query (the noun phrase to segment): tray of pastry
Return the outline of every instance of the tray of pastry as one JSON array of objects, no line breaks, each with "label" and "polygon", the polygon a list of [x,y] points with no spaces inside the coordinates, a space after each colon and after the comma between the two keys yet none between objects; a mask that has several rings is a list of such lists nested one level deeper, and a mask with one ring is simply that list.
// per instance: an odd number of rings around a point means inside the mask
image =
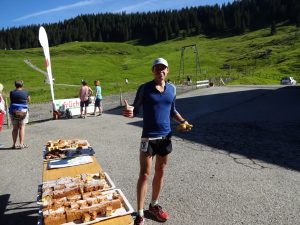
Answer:
[{"label": "tray of pastry", "polygon": [[63,198],[72,195],[82,194],[87,192],[98,191],[104,191],[112,189],[116,187],[109,175],[105,172],[98,172],[100,173],[88,174],[80,174],[75,177],[62,177],[56,180],[51,180],[43,182],[39,187],[37,203],[46,206],[52,202],[55,199]]},{"label": "tray of pastry", "polygon": [[65,196],[66,197],[54,199],[53,203],[46,205],[41,205],[39,212],[38,225],[57,225],[62,224],[69,225],[73,225],[77,224],[86,225],[96,223],[108,219],[133,213],[133,209],[123,193],[120,189],[114,189],[106,191],[97,191],[85,192],[81,194]]},{"label": "tray of pastry", "polygon": [[60,159],[67,158],[75,157],[81,155],[94,155],[95,153],[93,149],[90,145],[87,140],[73,139],[68,140],[58,139],[60,140],[52,141],[48,141],[46,145],[44,146],[43,151],[43,159],[46,160]]}]

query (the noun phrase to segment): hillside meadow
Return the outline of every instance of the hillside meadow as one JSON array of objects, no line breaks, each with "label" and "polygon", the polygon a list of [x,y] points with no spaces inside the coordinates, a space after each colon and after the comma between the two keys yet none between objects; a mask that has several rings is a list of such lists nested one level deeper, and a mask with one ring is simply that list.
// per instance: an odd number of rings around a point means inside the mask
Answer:
[{"label": "hillside meadow", "polygon": [[[169,78],[172,82],[179,83],[185,80],[188,75],[194,80],[211,79],[217,84],[221,77],[228,84],[279,84],[280,77],[287,76],[292,76],[300,83],[300,30],[293,26],[278,26],[276,35],[270,35],[270,28],[248,33],[243,35],[227,37],[216,37],[196,36],[162,42],[157,44],[145,46],[138,45],[133,42],[123,43],[83,42],[76,42],[68,43],[57,46],[51,46],[50,51],[53,75],[55,79],[55,99],[77,97],[81,81],[84,78],[91,86],[94,80],[100,79],[104,96],[109,94],[134,90],[142,83],[152,78],[151,71],[151,65],[153,60],[158,57],[163,57],[168,60],[170,69]],[[14,87],[14,80],[19,79],[24,80],[25,87],[30,93],[33,102],[47,102],[51,100],[49,84],[44,83],[44,75],[34,70],[24,63],[24,59],[28,59],[31,63],[44,70],[44,58],[42,48],[13,50],[0,50],[0,81],[5,87],[4,92],[6,96]],[[196,75],[195,49],[187,47],[184,53],[184,74],[179,74],[181,54],[181,47],[196,44],[198,48],[200,65],[200,71]],[[59,84],[79,85],[77,86],[64,86]],[[125,77],[129,80],[129,84],[124,83]]]}]

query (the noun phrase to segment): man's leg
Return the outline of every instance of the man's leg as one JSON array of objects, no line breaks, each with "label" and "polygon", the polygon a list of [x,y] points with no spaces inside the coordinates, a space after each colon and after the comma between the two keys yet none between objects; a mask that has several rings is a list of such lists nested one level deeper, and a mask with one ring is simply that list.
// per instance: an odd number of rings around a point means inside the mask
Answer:
[{"label": "man's leg", "polygon": [[150,176],[151,170],[152,160],[152,156],[150,156],[142,152],[140,152],[140,171],[138,180],[137,185],[137,204],[138,210],[142,210],[144,207],[144,203],[145,197],[147,190],[147,185],[148,177]]},{"label": "man's leg", "polygon": [[152,200],[150,205],[149,206],[149,212],[159,221],[164,222],[169,219],[169,214],[164,210],[162,208],[158,203],[158,198],[160,197],[160,193],[162,188],[164,176],[165,167],[166,167],[168,159],[168,155],[164,156],[161,156],[157,155],[155,166],[155,172],[152,184]]},{"label": "man's leg", "polygon": [[164,156],[161,156],[157,155],[156,158],[155,168],[155,172],[152,184],[152,200],[158,200],[163,183],[165,167],[166,167],[168,159],[168,155]]}]

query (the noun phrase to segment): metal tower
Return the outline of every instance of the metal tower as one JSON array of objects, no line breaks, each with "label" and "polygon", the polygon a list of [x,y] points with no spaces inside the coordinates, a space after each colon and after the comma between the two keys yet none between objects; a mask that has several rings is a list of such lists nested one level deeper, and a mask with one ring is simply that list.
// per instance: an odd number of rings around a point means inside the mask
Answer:
[{"label": "metal tower", "polygon": [[184,52],[186,48],[192,48],[195,55],[195,75],[197,76],[199,72],[200,75],[200,65],[199,58],[198,49],[196,44],[192,44],[192,45],[183,46],[181,49],[180,67],[179,70],[179,82],[182,76],[183,78],[185,75],[184,66]]}]

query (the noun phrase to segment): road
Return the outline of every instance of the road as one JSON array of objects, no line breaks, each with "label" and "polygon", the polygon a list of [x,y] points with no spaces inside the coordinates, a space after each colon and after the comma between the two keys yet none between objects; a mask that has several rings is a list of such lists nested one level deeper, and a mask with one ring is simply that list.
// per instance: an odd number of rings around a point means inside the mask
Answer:
[{"label": "road", "polygon": [[[300,106],[299,102],[300,87],[262,86],[231,86],[192,90],[177,97],[176,108],[195,126],[191,133],[174,133],[173,142],[173,150],[166,173],[166,178],[160,202],[170,212],[170,220],[164,223],[168,225],[193,224],[213,225],[254,224],[280,224],[291,225],[300,224]],[[117,187],[121,188],[134,208],[136,204],[135,188],[138,175],[138,156],[139,138],[141,134],[141,118],[130,119],[120,116],[121,110],[115,109],[106,112],[103,116],[83,119],[53,120],[32,124],[26,127],[26,142],[30,147],[24,150],[13,150],[4,148],[0,150],[0,207],[1,225],[34,225],[37,221],[37,207],[35,203],[38,185],[42,177],[42,146],[49,140],[65,138],[78,138],[87,139],[94,148],[99,162],[115,183]],[[0,142],[11,147],[11,130],[4,130],[0,137]],[[158,224],[146,211],[146,225]],[[150,188],[144,209],[147,209],[150,201]],[[173,123],[173,128],[177,125]]]}]

